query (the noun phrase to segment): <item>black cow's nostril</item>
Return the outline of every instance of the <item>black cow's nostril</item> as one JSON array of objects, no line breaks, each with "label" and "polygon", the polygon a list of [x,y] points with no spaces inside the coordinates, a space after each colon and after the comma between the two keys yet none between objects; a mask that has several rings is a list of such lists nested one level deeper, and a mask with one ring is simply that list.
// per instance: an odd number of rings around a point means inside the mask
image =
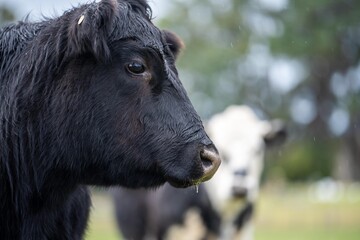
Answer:
[{"label": "black cow's nostril", "polygon": [[212,166],[212,161],[206,158],[201,157],[202,164],[205,169],[207,168],[211,168]]},{"label": "black cow's nostril", "polygon": [[221,163],[221,160],[219,155],[215,148],[211,145],[207,147],[203,147],[200,152],[200,154],[202,165],[204,172],[204,174],[202,178],[201,177],[201,181],[206,181],[208,180],[214,175]]}]

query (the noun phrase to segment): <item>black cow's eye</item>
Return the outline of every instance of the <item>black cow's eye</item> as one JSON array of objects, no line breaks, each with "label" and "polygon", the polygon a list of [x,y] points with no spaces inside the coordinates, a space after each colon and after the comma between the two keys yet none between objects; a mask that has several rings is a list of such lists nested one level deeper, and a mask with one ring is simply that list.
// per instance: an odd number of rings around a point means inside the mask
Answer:
[{"label": "black cow's eye", "polygon": [[141,63],[137,62],[133,62],[128,64],[127,63],[126,68],[130,73],[135,74],[141,74],[145,72],[145,66]]}]

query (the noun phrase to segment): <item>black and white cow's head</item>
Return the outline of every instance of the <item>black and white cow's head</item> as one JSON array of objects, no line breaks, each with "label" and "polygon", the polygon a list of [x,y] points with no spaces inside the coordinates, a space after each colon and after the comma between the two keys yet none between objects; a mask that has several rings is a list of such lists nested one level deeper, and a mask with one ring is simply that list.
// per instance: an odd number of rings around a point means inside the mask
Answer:
[{"label": "black and white cow's head", "polygon": [[259,187],[264,161],[264,155],[266,146],[276,141],[282,141],[286,136],[283,123],[277,120],[271,121],[265,121],[261,120],[257,117],[252,109],[246,106],[230,106],[223,112],[212,117],[207,124],[207,131],[217,146],[224,161],[214,179],[210,180],[208,189],[211,195],[216,199],[213,203],[223,205],[231,199],[245,198],[249,201],[254,201],[258,194]]}]

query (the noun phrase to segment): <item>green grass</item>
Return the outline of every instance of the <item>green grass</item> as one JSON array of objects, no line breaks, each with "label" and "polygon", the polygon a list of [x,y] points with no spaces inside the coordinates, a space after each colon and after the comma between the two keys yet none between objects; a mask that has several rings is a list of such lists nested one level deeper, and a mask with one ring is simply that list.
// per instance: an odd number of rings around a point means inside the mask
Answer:
[{"label": "green grass", "polygon": [[299,228],[293,229],[282,229],[284,228],[276,229],[269,229],[261,228],[256,232],[255,237],[258,240],[278,240],[282,239],[293,240],[360,240],[360,229],[337,229],[339,228],[333,229],[304,229],[306,228],[300,229]]},{"label": "green grass", "polygon": [[346,191],[344,196],[337,201],[331,202],[323,202],[315,201],[313,197],[309,196],[309,191],[307,186],[293,186],[279,190],[279,189],[271,187],[266,188],[262,191],[258,206],[256,220],[256,240],[280,240],[284,239],[295,240],[360,240],[360,189],[353,189]]},{"label": "green grass", "polygon": [[93,205],[87,232],[85,240],[117,240],[121,239],[120,234],[117,230],[116,225],[115,218],[112,202],[110,197],[105,193],[94,192],[92,199]]},{"label": "green grass", "polygon": [[[277,186],[268,186],[263,188],[256,210],[256,240],[344,240],[360,240],[360,188],[349,189],[346,193],[339,201],[333,202],[322,202],[314,201],[309,195],[308,186],[304,185],[283,187]],[[110,198],[105,194],[94,193],[93,198],[93,208],[86,240],[117,240],[121,239],[116,227],[114,220],[112,203]]]}]

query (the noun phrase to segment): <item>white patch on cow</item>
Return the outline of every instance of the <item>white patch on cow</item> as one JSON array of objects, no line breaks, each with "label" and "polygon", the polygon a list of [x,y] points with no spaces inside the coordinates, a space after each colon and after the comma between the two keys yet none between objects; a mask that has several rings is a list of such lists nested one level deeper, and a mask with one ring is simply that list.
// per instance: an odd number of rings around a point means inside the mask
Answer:
[{"label": "white patch on cow", "polygon": [[197,209],[190,209],[185,213],[184,224],[182,225],[175,225],[170,228],[167,232],[165,239],[168,240],[198,240],[205,239],[206,235],[206,227],[205,227],[199,212]]}]

